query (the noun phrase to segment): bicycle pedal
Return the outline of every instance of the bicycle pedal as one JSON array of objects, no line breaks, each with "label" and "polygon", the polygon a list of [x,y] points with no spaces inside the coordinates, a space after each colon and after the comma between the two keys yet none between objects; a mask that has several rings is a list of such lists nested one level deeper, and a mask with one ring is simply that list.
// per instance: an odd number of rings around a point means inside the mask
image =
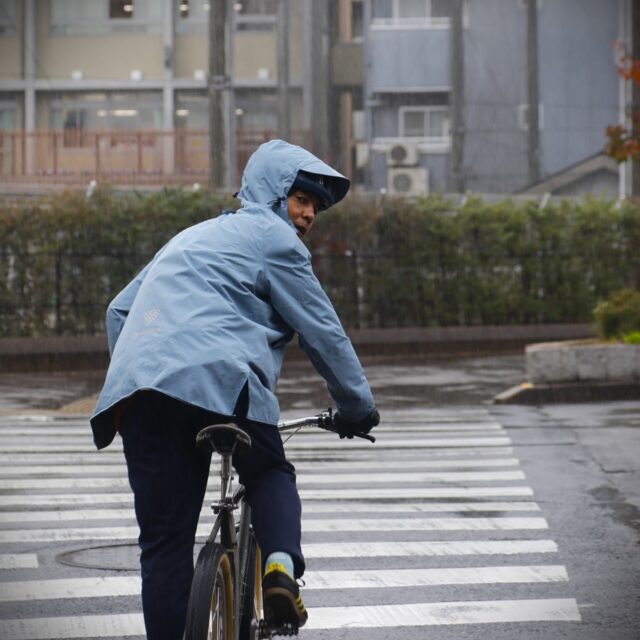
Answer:
[{"label": "bicycle pedal", "polygon": [[260,620],[258,628],[258,638],[263,639],[269,639],[269,640],[275,636],[298,636],[298,626],[288,623],[275,627],[269,624],[264,620]]}]

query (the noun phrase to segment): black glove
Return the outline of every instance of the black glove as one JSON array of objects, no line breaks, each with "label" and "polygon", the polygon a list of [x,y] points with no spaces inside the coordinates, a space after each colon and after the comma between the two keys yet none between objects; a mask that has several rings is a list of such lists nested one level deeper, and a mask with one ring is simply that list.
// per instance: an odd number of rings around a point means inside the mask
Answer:
[{"label": "black glove", "polygon": [[341,438],[352,438],[357,434],[368,434],[372,428],[378,425],[380,421],[380,414],[375,408],[368,416],[358,421],[352,421],[343,419],[338,412],[333,418],[334,428]]}]

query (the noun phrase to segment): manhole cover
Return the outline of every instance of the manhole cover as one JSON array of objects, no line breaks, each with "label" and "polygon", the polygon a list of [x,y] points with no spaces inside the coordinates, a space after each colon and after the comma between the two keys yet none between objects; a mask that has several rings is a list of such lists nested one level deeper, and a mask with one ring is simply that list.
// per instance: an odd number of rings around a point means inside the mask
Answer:
[{"label": "manhole cover", "polygon": [[140,568],[139,563],[140,550],[136,543],[123,543],[121,544],[99,546],[69,551],[57,556],[56,560],[60,563],[77,567],[93,569],[125,571],[134,571],[138,572]]}]

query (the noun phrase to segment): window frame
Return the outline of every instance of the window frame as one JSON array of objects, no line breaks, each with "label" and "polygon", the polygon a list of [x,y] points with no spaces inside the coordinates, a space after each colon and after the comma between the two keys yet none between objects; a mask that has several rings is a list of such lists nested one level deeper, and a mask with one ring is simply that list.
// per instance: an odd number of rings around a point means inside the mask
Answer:
[{"label": "window frame", "polygon": [[[73,17],[62,22],[54,22],[54,4],[57,0],[49,0],[48,13],[48,29],[50,34],[56,36],[90,35],[97,36],[108,36],[120,34],[133,34],[137,33],[157,35],[163,33],[164,25],[164,4],[160,5],[160,11],[157,17],[149,18],[136,14],[135,7],[131,18],[110,18],[110,0],[94,0],[96,6],[103,8],[96,17],[81,19]],[[156,0],[146,0],[150,6],[155,6]],[[134,5],[136,1],[140,2],[142,0],[131,0]]]},{"label": "window frame", "polygon": [[8,10],[7,14],[0,12],[0,36],[12,36],[17,34],[17,0],[5,0]]},{"label": "window frame", "polygon": [[[413,105],[411,106],[402,106],[398,108],[398,129],[400,137],[404,139],[440,141],[444,141],[450,139],[450,126],[449,105]],[[421,113],[425,114],[425,123],[427,123],[427,118],[434,112],[445,112],[445,125],[442,135],[436,136],[427,135],[428,126],[425,127],[425,130],[421,136],[411,135],[407,135],[405,121],[406,114],[411,112],[416,113]]]}]

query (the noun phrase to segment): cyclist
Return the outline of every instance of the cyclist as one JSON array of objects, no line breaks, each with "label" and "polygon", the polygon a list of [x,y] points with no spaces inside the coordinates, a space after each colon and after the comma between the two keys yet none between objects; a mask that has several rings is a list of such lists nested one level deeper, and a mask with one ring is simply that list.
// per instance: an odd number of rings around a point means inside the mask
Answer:
[{"label": "cyclist", "polygon": [[122,439],[140,534],[143,609],[148,639],[182,638],[193,567],[193,544],[208,477],[210,455],[195,447],[195,433],[204,426],[232,418],[248,432],[253,442],[249,453],[234,456],[233,462],[252,508],[252,524],[265,561],[263,584],[265,615],[272,624],[290,623],[301,627],[307,618],[296,581],[306,568],[300,545],[301,510],[293,466],[286,460],[277,427],[279,409],[275,392],[286,345],[297,333],[300,344],[324,380],[337,408],[336,423],[342,437],[368,431],[380,421],[365,374],[332,306],[313,273],[309,252],[300,239],[311,229],[317,213],[340,201],[348,192],[350,181],[306,150],[278,139],[260,146],[246,166],[239,195],[242,207],[184,230],[169,241],[131,283],[112,300],[107,312],[107,330],[111,361],[91,423],[97,448],[108,446],[118,430]]}]

